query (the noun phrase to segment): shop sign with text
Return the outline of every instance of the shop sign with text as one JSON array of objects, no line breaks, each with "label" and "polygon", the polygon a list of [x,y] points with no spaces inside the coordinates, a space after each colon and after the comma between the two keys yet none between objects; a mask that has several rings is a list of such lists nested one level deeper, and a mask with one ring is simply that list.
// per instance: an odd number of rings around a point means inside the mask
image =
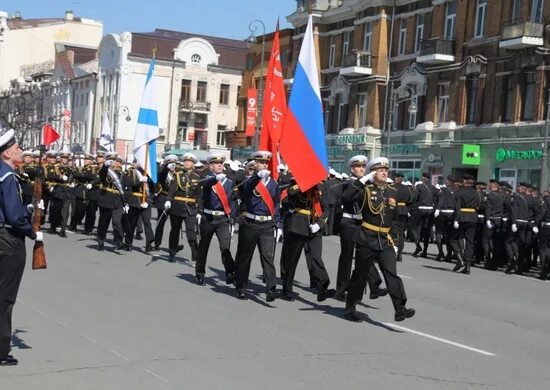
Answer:
[{"label": "shop sign with text", "polygon": [[502,162],[506,160],[534,160],[541,159],[543,154],[542,150],[533,149],[527,150],[515,150],[511,149],[497,148],[495,158],[497,162]]}]

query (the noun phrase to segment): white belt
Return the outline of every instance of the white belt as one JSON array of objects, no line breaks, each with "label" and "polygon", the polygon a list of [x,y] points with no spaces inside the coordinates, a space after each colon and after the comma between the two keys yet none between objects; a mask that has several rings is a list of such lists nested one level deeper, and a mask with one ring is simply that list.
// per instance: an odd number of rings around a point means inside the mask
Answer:
[{"label": "white belt", "polygon": [[440,210],[440,212],[445,213],[453,213],[456,211],[452,209],[442,209],[444,210]]},{"label": "white belt", "polygon": [[516,222],[527,223],[529,222],[527,220],[517,219]]},{"label": "white belt", "polygon": [[486,217],[482,214],[478,214],[478,218],[482,219]]},{"label": "white belt", "polygon": [[345,213],[345,212],[341,215],[345,218],[348,218],[358,220],[362,220],[362,215],[360,214],[355,214]]},{"label": "white belt", "polygon": [[506,217],[502,217],[502,221],[506,221],[509,219]]},{"label": "white belt", "polygon": [[420,209],[432,210],[433,208],[433,206],[418,206],[419,210]]},{"label": "white belt", "polygon": [[225,213],[224,211],[220,211],[214,210],[205,209],[202,211],[206,214],[208,214],[214,216],[221,216],[225,215]]},{"label": "white belt", "polygon": [[246,215],[247,218],[258,221],[262,222],[267,221],[271,221],[273,218],[270,216],[263,216],[252,214],[247,212]]},{"label": "white belt", "polygon": [[545,226],[550,226],[550,222],[542,222],[542,225]]}]

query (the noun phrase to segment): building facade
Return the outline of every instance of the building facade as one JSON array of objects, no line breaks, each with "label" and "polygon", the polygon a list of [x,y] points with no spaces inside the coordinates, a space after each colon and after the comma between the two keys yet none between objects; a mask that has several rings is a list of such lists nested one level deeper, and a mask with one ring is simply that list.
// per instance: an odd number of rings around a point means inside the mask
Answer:
[{"label": "building facade", "polygon": [[[339,1],[320,0],[312,2],[312,10],[317,27],[327,140],[331,165],[344,169],[343,163],[349,155],[361,152],[371,157],[380,153],[391,157],[394,171],[401,171],[412,179],[429,170],[435,181],[449,174],[473,173],[479,180],[498,178],[515,183],[521,179],[539,183],[541,166],[541,152],[550,86],[548,80],[549,31],[545,22],[550,17],[550,0],[345,0]],[[296,11],[286,18],[294,25],[294,60],[297,55],[307,19],[306,2],[298,0]],[[464,158],[471,145],[480,148],[475,159]]]}]

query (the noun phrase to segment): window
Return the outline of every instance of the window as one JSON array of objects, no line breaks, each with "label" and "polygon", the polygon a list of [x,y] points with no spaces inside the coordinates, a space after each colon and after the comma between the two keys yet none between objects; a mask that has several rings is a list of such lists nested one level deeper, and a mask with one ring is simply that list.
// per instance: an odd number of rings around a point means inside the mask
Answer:
[{"label": "window", "polygon": [[405,54],[406,45],[407,25],[407,19],[403,18],[401,21],[399,34],[398,51],[398,55],[402,55]]},{"label": "window", "polygon": [[182,102],[191,100],[190,99],[191,84],[191,80],[182,80],[181,89],[181,100]]},{"label": "window", "polygon": [[532,4],[531,21],[536,22],[542,22],[543,10],[544,1],[542,0],[533,0]]},{"label": "window", "polygon": [[480,37],[484,36],[485,28],[485,20],[486,14],[487,0],[478,0],[477,4],[476,13],[475,33],[475,37]]},{"label": "window", "polygon": [[445,35],[445,39],[455,39],[455,31],[456,9],[456,0],[451,1],[446,4],[445,22],[444,31]]},{"label": "window", "polygon": [[367,94],[359,94],[358,97],[359,97],[358,102],[358,112],[359,120],[358,127],[365,127],[367,124]]},{"label": "window", "polygon": [[365,22],[364,32],[364,36],[363,49],[366,53],[371,51],[372,41],[372,22],[367,22],[366,24]]},{"label": "window", "polygon": [[336,48],[335,37],[333,34],[330,38],[329,60],[329,68],[334,68],[335,58],[335,52]]},{"label": "window", "polygon": [[226,127],[224,126],[218,126],[218,128],[216,140],[216,145],[221,146],[225,146],[226,139],[226,132],[225,134]]},{"label": "window", "polygon": [[512,7],[511,19],[512,21],[517,20],[520,18],[521,10],[521,0],[513,0]]},{"label": "window", "polygon": [[444,123],[449,121],[448,116],[449,97],[450,83],[439,83],[438,86],[438,123]]},{"label": "window", "polygon": [[526,71],[523,75],[523,105],[522,120],[533,120],[534,118],[535,89],[536,80],[535,79],[535,71]]},{"label": "window", "polygon": [[199,81],[197,85],[197,90],[196,101],[199,102],[203,103],[206,102],[207,82],[203,81]]},{"label": "window", "polygon": [[183,143],[183,142],[187,142],[187,138],[188,128],[187,122],[179,122],[178,130],[176,138],[176,142]]},{"label": "window", "polygon": [[418,95],[414,95],[411,100],[409,104],[409,106],[414,103],[417,108],[417,111],[413,113],[409,113],[409,129],[413,130],[416,128],[417,120],[417,116],[419,108],[418,105]]},{"label": "window", "polygon": [[476,123],[476,110],[478,102],[479,78],[479,73],[474,75],[469,75],[466,81],[467,97],[466,123]]},{"label": "window", "polygon": [[421,15],[417,15],[416,21],[416,25],[415,46],[415,52],[420,52],[421,47],[421,43],[423,39],[424,33],[424,14],[419,14]]},{"label": "window", "polygon": [[503,105],[502,120],[505,122],[510,122],[514,121],[514,110],[515,106],[514,102],[515,94],[515,90],[516,84],[513,75],[506,75],[503,81],[503,95],[502,93],[503,101]]},{"label": "window", "polygon": [[200,55],[195,53],[191,57],[191,63],[198,64],[200,64],[201,60],[201,56]]},{"label": "window", "polygon": [[350,43],[350,37],[351,33],[349,31],[345,31],[343,37],[343,41],[342,58],[348,54],[349,53]]},{"label": "window", "polygon": [[220,93],[219,104],[224,105],[228,105],[229,103],[229,97],[230,89],[230,85],[226,84],[221,84],[220,89]]}]

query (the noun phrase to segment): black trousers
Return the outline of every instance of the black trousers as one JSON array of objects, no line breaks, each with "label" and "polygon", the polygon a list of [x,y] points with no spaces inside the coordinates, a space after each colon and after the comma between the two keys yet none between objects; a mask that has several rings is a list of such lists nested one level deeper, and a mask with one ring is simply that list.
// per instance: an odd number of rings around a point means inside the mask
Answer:
[{"label": "black trousers", "polygon": [[493,269],[499,268],[496,261],[495,250],[495,246],[494,244],[498,236],[498,232],[500,231],[501,227],[501,222],[500,218],[493,218],[488,220],[490,220],[492,224],[492,228],[487,227],[487,225],[483,226],[482,237],[483,255],[485,259],[486,263],[486,268]]},{"label": "black trousers", "polygon": [[236,256],[237,273],[236,274],[236,288],[240,291],[245,291],[248,285],[251,263],[256,246],[258,247],[263,271],[263,275],[266,281],[267,291],[275,290],[277,282],[276,277],[276,271],[274,263],[274,259],[276,242],[274,234],[275,232],[275,226],[272,221],[260,222],[245,220],[239,226],[238,246]]},{"label": "black trousers", "polygon": [[539,253],[541,265],[541,271],[540,275],[546,278],[550,271],[550,227],[544,226],[540,229],[539,236]]},{"label": "black trousers", "polygon": [[126,215],[127,221],[125,225],[126,229],[125,234],[125,243],[130,246],[131,246],[133,242],[134,236],[140,217],[143,224],[143,228],[145,235],[146,241],[146,245],[151,244],[154,240],[154,236],[151,224],[151,207],[143,208],[130,207],[127,216]]},{"label": "black trousers", "polygon": [[439,216],[435,220],[435,228],[436,242],[438,249],[439,254],[443,254],[443,245],[445,245],[447,249],[447,253],[448,257],[452,252],[451,243],[451,237],[453,236],[453,232],[454,214],[441,212]]},{"label": "black trousers", "polygon": [[[186,238],[192,254],[192,261],[196,262],[198,254],[197,225],[197,221],[196,216],[192,215],[180,216],[170,215],[170,220],[171,228],[169,238],[169,248],[170,252],[175,254],[178,250],[181,228],[183,223],[185,223]],[[156,243],[156,234],[155,236],[155,245]]]},{"label": "black trousers", "polygon": [[[163,209],[157,208],[157,222],[155,230],[154,239],[155,246],[159,246],[162,244],[162,240],[164,231],[164,227],[166,222],[168,218],[167,212],[165,213]],[[174,225],[173,225],[171,216],[170,215],[172,230]],[[179,226],[181,227],[181,221]]]},{"label": "black trousers", "polygon": [[236,266],[230,250],[231,237],[230,230],[230,224],[229,219],[225,216],[219,216],[203,215],[199,228],[200,230],[200,240],[198,250],[198,255],[195,270],[196,276],[204,276],[207,260],[208,252],[213,235],[215,234],[218,240],[222,263],[225,269],[226,274],[235,272]]},{"label": "black trousers", "polygon": [[25,266],[26,256],[26,250],[24,237],[11,234],[10,229],[0,228],[0,359],[5,359],[9,353],[12,331],[12,313],[17,297],[18,292]]},{"label": "black trousers", "polygon": [[429,243],[430,239],[431,221],[432,221],[431,217],[433,210],[429,209],[419,209],[413,213],[409,225],[412,229],[412,233],[414,241],[418,245],[423,241],[425,251],[427,250]]},{"label": "black trousers", "polygon": [[288,231],[284,235],[282,252],[281,253],[281,275],[284,293],[291,293],[293,290],[293,284],[296,268],[300,258],[302,251],[306,245],[309,245],[311,264],[310,276],[318,291],[321,291],[328,288],[330,280],[322,259],[322,234],[318,234],[311,236],[304,236]]},{"label": "black trousers", "polygon": [[85,217],[86,211],[86,204],[84,200],[85,199],[77,198],[72,201],[71,201],[73,209],[72,210],[71,221],[70,226],[72,230],[75,230],[77,226],[81,224],[84,217]]},{"label": "black trousers", "polygon": [[394,220],[391,230],[392,236],[398,248],[398,256],[401,256],[404,248],[405,238],[405,233],[407,226],[408,219],[407,215],[400,215]]},{"label": "black trousers", "polygon": [[98,240],[103,241],[106,239],[107,232],[112,219],[114,242],[121,243],[124,236],[124,231],[122,223],[122,219],[123,209],[121,208],[114,209],[99,207],[99,217],[97,233]]},{"label": "black trousers", "polygon": [[350,280],[346,305],[347,310],[353,309],[361,300],[366,286],[368,274],[375,261],[378,261],[379,266],[383,276],[394,307],[395,311],[401,310],[405,307],[407,299],[403,283],[397,273],[396,264],[396,255],[394,250],[391,246],[386,249],[380,251],[372,249],[366,246],[358,245],[356,249],[356,265]]},{"label": "black trousers", "polygon": [[474,257],[475,245],[475,238],[477,226],[477,222],[461,222],[459,227],[460,231],[460,235],[464,242],[463,259],[467,262],[473,263],[475,259]]},{"label": "black trousers", "polygon": [[[338,293],[346,290],[351,276],[353,259],[355,251],[355,241],[357,232],[362,228],[355,220],[351,220],[348,218],[343,218],[341,226],[342,232],[341,231],[340,241],[341,251],[338,262],[338,268],[336,286]],[[370,291],[377,290],[382,283],[382,280],[374,264],[369,272],[367,278]],[[392,232],[394,231],[392,227]]]},{"label": "black trousers", "polygon": [[327,221],[324,228],[324,234],[327,235],[333,235],[334,233],[335,214],[336,206],[334,205],[329,205],[329,213]]},{"label": "black trousers", "polygon": [[84,227],[85,231],[90,233],[92,232],[95,225],[96,218],[96,214],[98,209],[98,205],[96,200],[88,200],[86,206]]}]

